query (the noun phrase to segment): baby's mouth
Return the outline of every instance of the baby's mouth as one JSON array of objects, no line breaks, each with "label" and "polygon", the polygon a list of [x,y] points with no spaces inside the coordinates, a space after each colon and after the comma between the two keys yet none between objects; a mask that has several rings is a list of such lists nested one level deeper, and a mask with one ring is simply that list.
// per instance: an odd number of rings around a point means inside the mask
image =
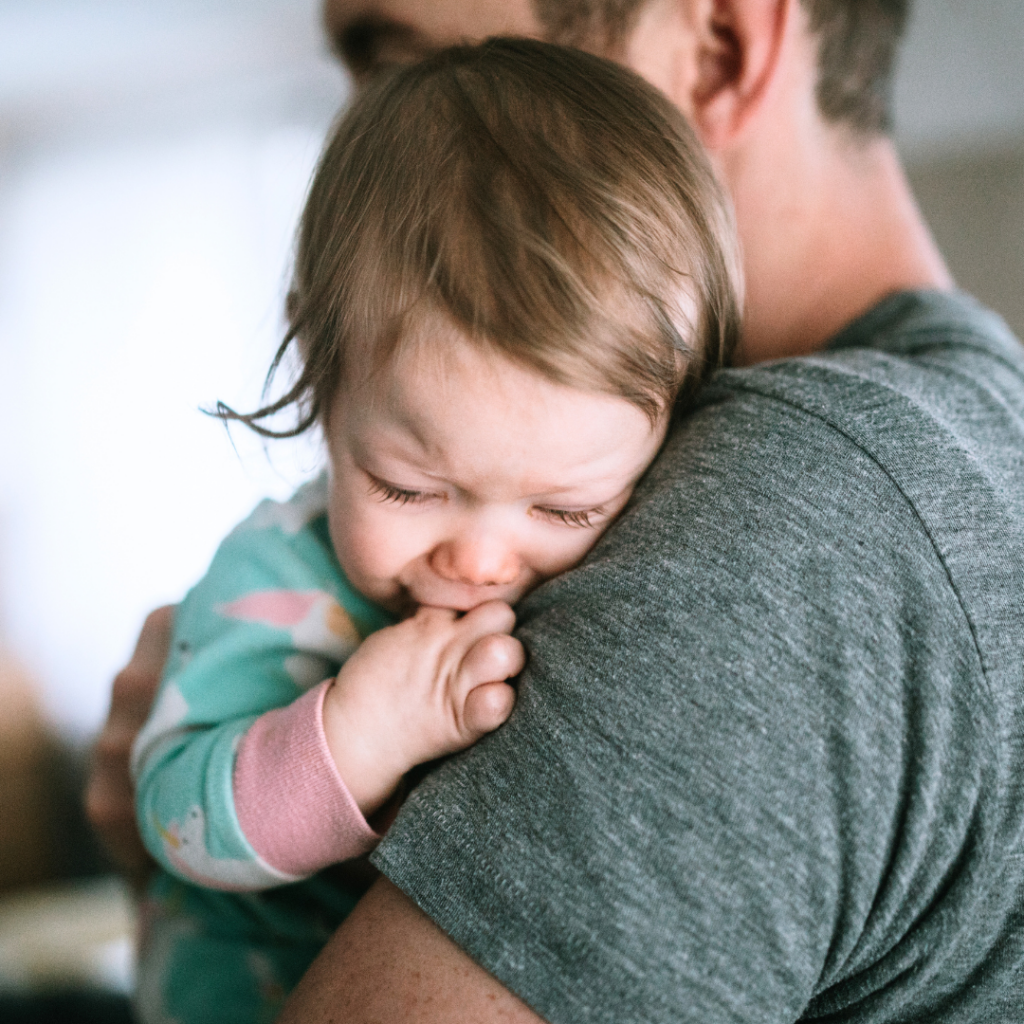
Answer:
[{"label": "baby's mouth", "polygon": [[467,612],[480,605],[493,600],[504,601],[511,604],[520,599],[523,588],[513,585],[476,585],[459,583],[454,581],[439,580],[436,585],[430,585],[418,588],[408,588],[404,591],[415,606],[424,605],[446,608],[461,613]]}]

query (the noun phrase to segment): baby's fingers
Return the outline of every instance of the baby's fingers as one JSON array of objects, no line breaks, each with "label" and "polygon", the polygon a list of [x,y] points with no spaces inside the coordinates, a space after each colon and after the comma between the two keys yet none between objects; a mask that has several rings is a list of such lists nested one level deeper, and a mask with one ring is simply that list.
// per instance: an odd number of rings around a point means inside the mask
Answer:
[{"label": "baby's fingers", "polygon": [[511,632],[515,626],[515,613],[507,603],[494,600],[480,605],[466,613],[458,622],[458,630],[468,646],[489,634],[506,634]]},{"label": "baby's fingers", "polygon": [[525,655],[521,642],[506,634],[490,634],[477,641],[467,653],[456,681],[457,691],[451,695],[463,740],[473,742],[485,733],[496,729],[510,714],[515,701],[515,693],[512,687],[502,681],[518,674],[525,665]]},{"label": "baby's fingers", "polygon": [[460,680],[460,688],[465,692],[482,683],[504,680],[514,676],[521,672],[525,664],[525,654],[522,644],[515,638],[504,633],[492,633],[477,640],[470,648],[463,659],[459,674]]},{"label": "baby's fingers", "polygon": [[513,687],[503,682],[492,682],[480,685],[469,691],[466,697],[462,715],[464,728],[472,737],[477,738],[497,728],[508,718],[514,706],[516,697]]}]

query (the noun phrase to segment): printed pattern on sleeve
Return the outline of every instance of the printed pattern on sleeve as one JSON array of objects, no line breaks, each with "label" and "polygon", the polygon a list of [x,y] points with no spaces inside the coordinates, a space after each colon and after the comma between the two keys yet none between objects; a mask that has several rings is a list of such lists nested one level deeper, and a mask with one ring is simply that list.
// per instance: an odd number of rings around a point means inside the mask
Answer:
[{"label": "printed pattern on sleeve", "polygon": [[[392,621],[386,612],[365,599],[348,584],[333,553],[325,521],[327,478],[321,477],[302,488],[286,503],[265,501],[221,543],[208,572],[177,610],[171,654],[154,708],[133,749],[132,768],[137,787],[137,816],[146,846],[164,868],[181,879],[211,888],[246,891],[281,885],[304,877],[270,863],[259,853],[239,823],[234,782],[236,756],[252,725],[272,711],[288,708],[311,689],[332,676],[365,636]],[[295,827],[292,819],[282,815],[281,828]],[[306,703],[318,715],[319,704]]]}]

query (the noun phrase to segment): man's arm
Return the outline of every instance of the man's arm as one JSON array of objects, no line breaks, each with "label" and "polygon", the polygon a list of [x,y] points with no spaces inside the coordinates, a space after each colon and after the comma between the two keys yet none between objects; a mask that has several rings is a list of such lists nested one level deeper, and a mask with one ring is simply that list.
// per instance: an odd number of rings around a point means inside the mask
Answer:
[{"label": "man's arm", "polygon": [[278,1024],[326,1024],[343,1021],[347,1024],[432,1024],[542,1024],[542,1019],[461,950],[390,881],[380,878],[320,954],[288,1002]]}]

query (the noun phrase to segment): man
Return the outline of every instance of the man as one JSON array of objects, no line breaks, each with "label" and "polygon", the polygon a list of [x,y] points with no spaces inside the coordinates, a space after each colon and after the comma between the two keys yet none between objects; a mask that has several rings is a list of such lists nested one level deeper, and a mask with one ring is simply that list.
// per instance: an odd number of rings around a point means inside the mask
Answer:
[{"label": "man", "polygon": [[[579,44],[611,55],[661,87],[694,122],[735,202],[749,289],[742,361],[806,358],[727,373],[670,439],[626,516],[586,565],[530,598],[519,611],[529,661],[513,719],[492,738],[438,770],[409,800],[377,855],[381,878],[317,961],[285,1011],[283,1021],[797,1021],[1024,1021],[1024,700],[1024,358],[998,321],[955,295],[887,140],[889,74],[907,3],[891,0],[327,0],[327,25],[357,80],[450,42],[512,32]],[[156,621],[120,685],[145,691],[166,630]],[[116,758],[119,718],[130,735],[131,700],[115,701],[104,750]],[[118,815],[97,782],[93,810]]]}]

